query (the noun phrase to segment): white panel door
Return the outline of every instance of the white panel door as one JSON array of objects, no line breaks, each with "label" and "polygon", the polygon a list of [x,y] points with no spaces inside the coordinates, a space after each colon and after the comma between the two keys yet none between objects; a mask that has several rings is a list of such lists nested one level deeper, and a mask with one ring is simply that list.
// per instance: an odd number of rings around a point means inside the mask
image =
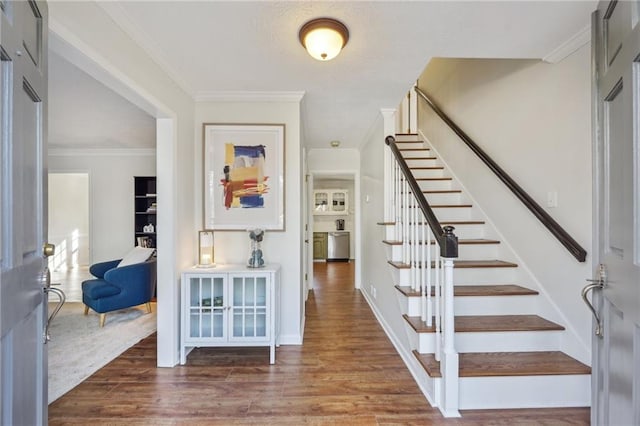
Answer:
[{"label": "white panel door", "polygon": [[595,310],[600,318],[602,329],[601,336],[593,336],[593,377],[592,425],[640,425],[640,193],[639,189],[640,89],[640,28],[638,24],[638,2],[602,1],[593,17],[593,41],[596,88],[594,99],[596,122],[594,153],[595,164],[594,207],[596,230],[595,234],[597,263],[601,265],[603,289],[594,292]]},{"label": "white panel door", "polygon": [[32,1],[0,1],[0,44],[1,70],[0,114],[1,136],[0,163],[2,167],[0,177],[0,379],[0,421],[2,425],[38,425],[47,423],[47,355],[43,337],[47,314],[47,305],[43,287],[43,280],[46,262],[43,257],[44,237],[46,233],[45,147],[47,79],[46,4]]}]

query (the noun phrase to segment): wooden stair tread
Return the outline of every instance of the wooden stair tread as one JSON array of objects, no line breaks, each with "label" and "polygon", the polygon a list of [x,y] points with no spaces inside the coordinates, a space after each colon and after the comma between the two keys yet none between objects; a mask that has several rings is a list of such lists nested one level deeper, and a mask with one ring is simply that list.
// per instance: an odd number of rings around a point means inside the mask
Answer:
[{"label": "wooden stair tread", "polygon": [[[456,316],[454,319],[455,332],[503,332],[526,331],[560,331],[565,329],[563,326],[536,315],[484,315],[478,316],[475,315],[471,316]],[[403,317],[417,333],[432,333],[436,330],[434,326],[428,326],[422,321],[420,317],[410,317],[405,314]]]},{"label": "wooden stair tread", "polygon": [[[509,262],[498,260],[454,260],[454,268],[492,268],[513,267],[517,267],[517,264]],[[388,261],[389,264],[399,269],[410,269],[412,265],[397,261]],[[436,264],[432,263],[432,267]]]},{"label": "wooden stair tread", "polygon": [[412,170],[442,170],[445,168],[442,166],[410,166],[409,169]]},{"label": "wooden stair tread", "polygon": [[[443,226],[450,225],[482,225],[486,223],[483,221],[475,221],[461,220],[459,221],[444,221],[439,223]],[[396,221],[389,221],[387,222],[377,222],[378,225],[396,225]]]},{"label": "wooden stair tread", "polygon": [[[399,146],[398,150],[402,152],[407,152],[426,151],[430,151],[430,148],[423,148],[425,147],[419,148],[400,148]],[[409,142],[401,142],[404,143],[412,143],[408,141]]]},{"label": "wooden stair tread", "polygon": [[451,220],[453,221],[441,221],[440,224],[441,226],[450,225],[482,225],[486,223],[483,221],[462,220],[457,221],[455,220]]},{"label": "wooden stair tread", "polygon": [[454,260],[454,268],[481,268],[504,267],[517,267],[517,264],[509,262],[498,260]]},{"label": "wooden stair tread", "polygon": [[[459,245],[473,245],[494,244],[500,244],[499,240],[484,239],[480,238],[478,239],[459,239],[458,242]],[[383,240],[383,243],[389,245],[402,245],[403,241],[401,240]],[[431,244],[435,244],[435,240],[431,240]],[[422,242],[418,242],[419,245],[422,245]],[[408,243],[412,245],[412,240]]]},{"label": "wooden stair tread", "polygon": [[423,190],[422,193],[425,194],[441,194],[458,193],[462,193],[462,191],[460,190]]},{"label": "wooden stair tread", "polygon": [[470,208],[473,206],[470,204],[443,204],[439,205],[430,205],[431,208]]},{"label": "wooden stair tread", "polygon": [[449,181],[453,179],[450,177],[432,177],[430,178],[415,178],[416,181]]},{"label": "wooden stair tread", "polygon": [[[562,352],[556,351],[545,351],[541,352],[510,352],[488,353],[459,353],[459,377],[517,376],[562,375],[576,375],[591,374],[591,368]],[[420,354],[414,350],[414,355],[431,377],[441,377],[439,363],[433,354]]]},{"label": "wooden stair tread", "polygon": [[[539,294],[538,292],[518,285],[506,284],[502,285],[454,285],[454,296],[459,297],[497,296],[518,296],[535,295]],[[420,291],[414,290],[409,286],[402,286],[396,285],[395,288],[407,297],[420,297],[421,295]],[[435,293],[435,288],[431,287],[432,297]]]},{"label": "wooden stair tread", "polygon": [[426,157],[411,157],[405,158],[405,161],[414,160],[435,160],[438,158],[434,156],[428,156]]}]

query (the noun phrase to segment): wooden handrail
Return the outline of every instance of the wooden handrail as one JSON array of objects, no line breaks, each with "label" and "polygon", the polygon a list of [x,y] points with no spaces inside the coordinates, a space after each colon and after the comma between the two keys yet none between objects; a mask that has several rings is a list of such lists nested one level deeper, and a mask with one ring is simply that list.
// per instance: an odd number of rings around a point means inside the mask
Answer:
[{"label": "wooden handrail", "polygon": [[523,188],[519,185],[482,149],[453,121],[428,97],[426,93],[416,86],[415,89],[418,94],[426,103],[450,128],[496,175],[513,193],[541,222],[579,262],[585,262],[587,252],[537,203],[531,197]]},{"label": "wooden handrail", "polygon": [[454,258],[458,257],[458,241],[453,231],[455,227],[449,226],[442,227],[435,215],[405,160],[396,146],[396,142],[394,136],[387,136],[384,141],[389,147],[395,158],[413,194],[429,225],[440,248],[440,256],[447,258]]}]

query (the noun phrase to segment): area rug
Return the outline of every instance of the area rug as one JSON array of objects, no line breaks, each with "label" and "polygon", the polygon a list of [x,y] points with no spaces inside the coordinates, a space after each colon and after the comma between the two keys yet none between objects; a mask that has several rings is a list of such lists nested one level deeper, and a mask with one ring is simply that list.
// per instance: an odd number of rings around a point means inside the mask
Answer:
[{"label": "area rug", "polygon": [[[72,389],[92,374],[139,341],[156,331],[156,320],[155,303],[152,304],[153,313],[147,314],[144,306],[116,311],[107,314],[105,327],[99,328],[98,314],[90,310],[87,316],[83,315],[84,307],[82,303],[72,302],[65,304],[52,323],[49,332],[51,339],[48,345],[48,401],[51,403]],[[55,305],[55,304],[50,304],[50,313]]]}]

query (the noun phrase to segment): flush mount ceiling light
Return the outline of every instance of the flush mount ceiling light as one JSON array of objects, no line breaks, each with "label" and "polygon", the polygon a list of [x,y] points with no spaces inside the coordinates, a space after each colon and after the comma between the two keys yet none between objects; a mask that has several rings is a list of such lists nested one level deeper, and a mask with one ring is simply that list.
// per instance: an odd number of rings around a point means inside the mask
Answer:
[{"label": "flush mount ceiling light", "polygon": [[335,148],[339,147],[340,143],[341,142],[337,140],[333,140],[330,142],[330,146],[334,148]]},{"label": "flush mount ceiling light", "polygon": [[299,38],[301,43],[312,57],[321,61],[327,61],[332,59],[338,55],[343,47],[347,44],[349,37],[349,32],[346,26],[337,20],[329,18],[318,18],[307,22],[302,27],[299,32]]}]

